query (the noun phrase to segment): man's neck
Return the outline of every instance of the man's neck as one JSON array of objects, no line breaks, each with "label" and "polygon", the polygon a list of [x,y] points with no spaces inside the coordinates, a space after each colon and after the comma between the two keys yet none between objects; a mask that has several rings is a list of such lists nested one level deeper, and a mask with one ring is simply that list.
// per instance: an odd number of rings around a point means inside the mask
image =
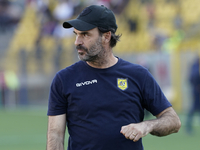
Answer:
[{"label": "man's neck", "polygon": [[87,64],[92,67],[95,68],[103,69],[108,68],[114,65],[118,62],[118,58],[116,58],[113,54],[110,56],[106,57],[93,61],[86,61]]}]

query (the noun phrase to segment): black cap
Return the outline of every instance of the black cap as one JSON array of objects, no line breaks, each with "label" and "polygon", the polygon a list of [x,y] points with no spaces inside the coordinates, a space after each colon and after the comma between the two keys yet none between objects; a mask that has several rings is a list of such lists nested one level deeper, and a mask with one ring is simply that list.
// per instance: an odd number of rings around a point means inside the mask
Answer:
[{"label": "black cap", "polygon": [[117,28],[116,20],[113,12],[109,9],[102,5],[101,6],[97,5],[92,5],[90,6],[85,8],[79,15],[76,19],[70,20],[66,22],[63,23],[63,27],[65,28],[69,28],[73,27],[78,30],[83,31],[91,30],[92,29],[96,27],[104,28],[102,29],[105,31],[111,31],[116,32]]}]

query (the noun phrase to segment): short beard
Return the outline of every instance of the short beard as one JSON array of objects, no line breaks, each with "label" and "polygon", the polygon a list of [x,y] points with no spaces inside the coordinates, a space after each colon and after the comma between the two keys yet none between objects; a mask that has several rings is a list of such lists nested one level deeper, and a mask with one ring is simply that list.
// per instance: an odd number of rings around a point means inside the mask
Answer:
[{"label": "short beard", "polygon": [[105,51],[104,46],[103,48],[101,38],[98,38],[96,42],[97,43],[95,43],[88,49],[85,47],[81,45],[76,46],[76,49],[84,50],[86,52],[85,56],[81,57],[80,53],[79,56],[78,54],[79,59],[83,61],[94,62],[100,58],[101,58],[101,56]]}]

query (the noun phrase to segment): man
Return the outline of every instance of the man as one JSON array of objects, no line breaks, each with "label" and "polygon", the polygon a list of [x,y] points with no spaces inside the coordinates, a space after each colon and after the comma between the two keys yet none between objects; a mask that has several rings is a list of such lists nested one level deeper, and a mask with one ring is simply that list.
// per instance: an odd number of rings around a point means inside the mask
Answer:
[{"label": "man", "polygon": [[[47,145],[47,150],[63,150],[66,125],[67,124],[69,136],[68,146],[68,150],[143,150],[142,142],[141,138],[145,136],[149,133],[153,135],[162,136],[177,132],[180,128],[181,124],[179,118],[162,92],[160,88],[150,73],[144,68],[138,65],[130,63],[113,55],[112,49],[116,44],[120,37],[119,35],[115,35],[117,28],[115,17],[112,11],[103,6],[92,5],[83,10],[80,15],[76,19],[68,21],[63,24],[64,28],[69,28],[74,27],[74,32],[76,36],[75,44],[80,61],[58,72],[53,80],[50,93],[48,113],[49,118],[48,122]],[[146,109],[156,116],[155,120],[143,121],[144,115],[144,109]]]},{"label": "man", "polygon": [[192,97],[191,108],[190,108],[187,116],[186,125],[186,130],[188,134],[193,134],[194,130],[193,132],[193,122],[194,116],[196,112],[200,113],[200,81],[199,62],[200,64],[199,59],[199,57],[197,57],[193,63],[190,70],[189,77],[189,81],[191,85],[192,91]]}]

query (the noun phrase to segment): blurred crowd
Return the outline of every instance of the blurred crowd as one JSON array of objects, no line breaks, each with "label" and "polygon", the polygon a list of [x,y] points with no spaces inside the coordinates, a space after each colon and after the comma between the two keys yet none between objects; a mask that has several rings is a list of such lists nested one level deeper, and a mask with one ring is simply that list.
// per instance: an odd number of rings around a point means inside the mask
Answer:
[{"label": "blurred crowd", "polygon": [[61,24],[65,21],[72,18],[77,16],[85,7],[92,4],[103,5],[107,6],[107,7],[112,9],[115,13],[119,14],[122,10],[123,12],[124,7],[128,1],[129,0],[59,0],[56,5],[50,0],[40,1],[31,0],[28,2],[35,6],[34,7],[38,10],[37,11],[41,25],[41,36],[44,35],[52,35],[58,38],[67,37],[65,36],[70,36],[70,32],[66,32],[69,30],[63,30]]},{"label": "blurred crowd", "polygon": [[58,33],[58,26],[57,28],[58,23],[76,16],[82,11],[82,9],[89,5],[93,4],[97,4],[104,5],[109,8],[110,8],[117,14],[121,13],[123,10],[128,1],[129,0],[57,0],[59,1],[50,0],[0,0],[0,32],[4,32],[9,30],[17,25],[22,17],[23,17],[23,12],[25,8],[28,5],[30,5],[36,10],[38,19],[42,25],[41,34],[48,34],[52,35],[55,31],[56,36]]},{"label": "blurred crowd", "polygon": [[[18,0],[0,0],[0,33],[12,31],[16,28],[22,18],[24,17],[26,8],[29,7],[35,11],[37,18],[38,26],[40,31],[38,36],[35,41],[37,45],[43,36],[52,36],[57,39],[71,37],[72,33],[70,30],[64,30],[62,27],[62,23],[66,20],[77,17],[78,14],[87,6],[93,4],[104,5],[113,10],[113,11],[117,16],[121,20],[117,22],[120,26],[119,32],[128,35],[123,36],[125,44],[119,44],[115,51],[120,52],[122,48],[126,49],[126,51],[148,51],[151,49],[158,51],[173,51],[173,49],[183,48],[179,45],[188,46],[186,41],[184,45],[182,41],[186,36],[185,30],[189,31],[189,29],[193,27],[187,27],[187,24],[191,25],[195,24],[194,21],[187,23],[186,18],[183,18],[183,14],[185,10],[184,6],[180,0],[163,0],[159,7],[159,1],[157,0],[87,0]],[[163,8],[170,12],[169,16],[166,16],[166,13],[162,12],[158,15],[164,5],[167,8]],[[127,37],[129,36],[134,37],[134,41]],[[192,47],[195,47],[194,41]],[[147,44],[143,44],[144,41]],[[126,45],[130,45],[129,47]]]},{"label": "blurred crowd", "polygon": [[23,9],[21,8],[24,8],[20,5],[21,4],[17,2],[13,2],[6,0],[0,0],[0,32],[2,33],[7,31],[15,27],[19,22],[21,18],[23,13]]},{"label": "blurred crowd", "polygon": [[197,112],[198,114],[199,120],[200,118],[200,67],[200,60],[199,56],[196,56],[196,57],[192,63],[190,67],[189,77],[188,80],[190,84],[191,88],[192,97],[191,97],[189,110],[187,116],[186,125],[186,129],[187,133],[191,135],[195,133],[194,124],[194,117]]}]

